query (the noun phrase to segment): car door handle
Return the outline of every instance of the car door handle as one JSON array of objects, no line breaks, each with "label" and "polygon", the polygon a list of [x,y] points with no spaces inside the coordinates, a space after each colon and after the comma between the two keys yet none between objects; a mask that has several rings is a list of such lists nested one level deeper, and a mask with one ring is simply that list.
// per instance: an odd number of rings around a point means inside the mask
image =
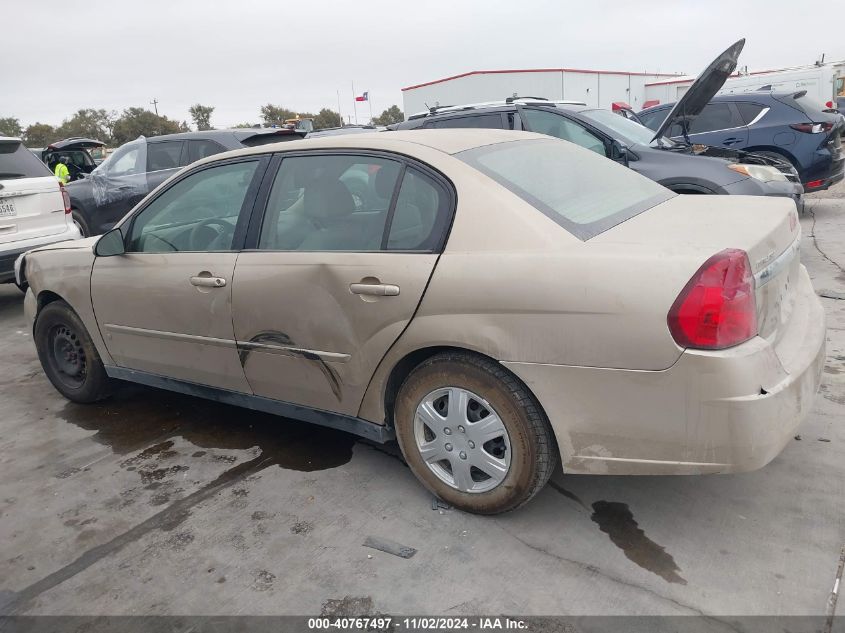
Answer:
[{"label": "car door handle", "polygon": [[741,142],[741,139],[736,137],[729,137],[731,138],[724,139],[722,143],[724,145],[728,145],[735,144]]},{"label": "car door handle", "polygon": [[398,296],[400,293],[400,289],[398,285],[375,283],[352,283],[349,287],[351,292],[354,294],[376,296]]},{"label": "car door handle", "polygon": [[216,288],[225,287],[227,282],[224,278],[211,276],[209,273],[201,274],[190,278],[190,283],[197,287],[207,287]]}]

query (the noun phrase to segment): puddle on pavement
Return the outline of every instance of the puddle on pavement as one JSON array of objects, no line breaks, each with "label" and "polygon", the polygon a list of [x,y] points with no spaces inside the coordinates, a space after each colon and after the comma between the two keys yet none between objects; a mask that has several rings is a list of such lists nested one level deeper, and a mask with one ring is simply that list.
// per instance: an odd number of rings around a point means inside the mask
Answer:
[{"label": "puddle on pavement", "polygon": [[687,581],[679,575],[680,569],[675,562],[673,557],[661,546],[649,539],[638,525],[627,505],[619,502],[598,501],[592,504],[593,512],[590,519],[597,524],[602,532],[606,533],[614,544],[622,550],[627,558],[642,568],[658,575],[668,582],[686,585]]},{"label": "puddle on pavement", "polygon": [[122,389],[106,402],[90,405],[69,403],[58,413],[59,417],[85,430],[94,431],[93,440],[109,447],[117,454],[126,454],[159,444],[171,437],[180,436],[200,449],[245,450],[257,446],[269,465],[277,465],[286,469],[309,472],[342,466],[351,459],[353,446],[357,438],[350,434],[305,423],[287,420],[281,417],[165,391],[130,386]]}]

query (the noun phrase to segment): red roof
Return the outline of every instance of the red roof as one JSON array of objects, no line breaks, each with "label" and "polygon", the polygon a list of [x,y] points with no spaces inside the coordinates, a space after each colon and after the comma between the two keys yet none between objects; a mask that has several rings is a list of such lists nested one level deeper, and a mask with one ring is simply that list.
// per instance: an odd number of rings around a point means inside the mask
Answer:
[{"label": "red roof", "polygon": [[445,82],[473,75],[496,74],[521,73],[566,72],[572,73],[595,74],[606,74],[632,76],[665,77],[673,77],[678,75],[676,74],[636,72],[579,69],[569,68],[543,68],[541,69],[523,69],[501,70],[489,70],[473,71],[406,87],[400,90],[405,91],[422,87]]}]

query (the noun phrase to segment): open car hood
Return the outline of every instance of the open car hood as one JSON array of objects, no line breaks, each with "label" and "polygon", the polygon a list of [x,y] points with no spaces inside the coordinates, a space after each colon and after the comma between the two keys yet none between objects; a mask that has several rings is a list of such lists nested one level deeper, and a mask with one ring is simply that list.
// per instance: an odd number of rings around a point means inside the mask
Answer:
[{"label": "open car hood", "polygon": [[745,39],[743,38],[732,45],[718,56],[696,79],[684,95],[678,100],[656,132],[652,140],[665,136],[667,131],[672,124],[684,120],[688,120],[698,115],[721,88],[727,79],[736,69],[739,55],[744,47]]},{"label": "open car hood", "polygon": [[90,149],[98,147],[104,147],[105,143],[101,141],[87,138],[69,138],[50,144],[46,149],[53,150],[69,150]]}]

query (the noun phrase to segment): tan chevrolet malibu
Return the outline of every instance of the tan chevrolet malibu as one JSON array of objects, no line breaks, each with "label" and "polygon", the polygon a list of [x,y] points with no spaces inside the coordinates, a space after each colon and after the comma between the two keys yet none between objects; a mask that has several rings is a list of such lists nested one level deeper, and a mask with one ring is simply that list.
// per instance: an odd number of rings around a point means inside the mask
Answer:
[{"label": "tan chevrolet malibu", "polygon": [[778,455],[812,405],[825,355],[824,313],[799,258],[800,229],[793,201],[755,197],[678,195],[603,156],[563,141],[530,133],[466,129],[360,134],[291,142],[220,154],[187,167],[143,199],[114,229],[102,236],[31,251],[17,263],[18,284],[28,288],[25,304],[43,369],[59,393],[78,403],[107,398],[114,378],[173,390],[347,431],[381,442],[397,439],[409,467],[427,488],[454,506],[476,513],[496,513],[520,507],[544,486],[560,458],[565,474],[686,474],[739,472],[761,467]]}]

